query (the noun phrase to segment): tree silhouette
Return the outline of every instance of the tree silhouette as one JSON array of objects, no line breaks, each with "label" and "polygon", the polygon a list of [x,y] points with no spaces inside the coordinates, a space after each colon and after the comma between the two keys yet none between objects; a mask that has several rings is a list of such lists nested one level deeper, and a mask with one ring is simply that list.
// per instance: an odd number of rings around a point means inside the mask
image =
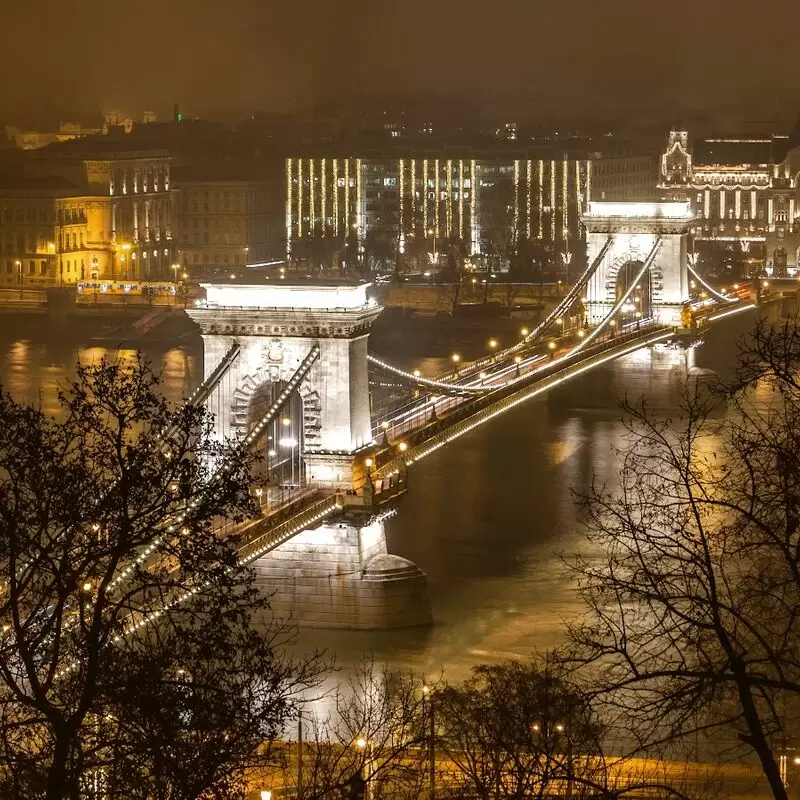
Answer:
[{"label": "tree silhouette", "polygon": [[76,378],[59,395],[61,411],[58,421],[0,391],[0,557],[4,579],[0,592],[0,790],[8,798],[76,799],[91,788],[104,797],[186,800],[234,786],[258,748],[276,736],[291,713],[293,686],[313,681],[314,665],[297,665],[279,654],[289,632],[272,618],[248,571],[236,562],[237,535],[219,536],[220,519],[241,520],[258,512],[248,491],[252,457],[235,443],[218,444],[211,436],[211,421],[199,407],[172,408],[158,393],[158,379],[141,359],[127,365],[107,363],[77,367]]}]

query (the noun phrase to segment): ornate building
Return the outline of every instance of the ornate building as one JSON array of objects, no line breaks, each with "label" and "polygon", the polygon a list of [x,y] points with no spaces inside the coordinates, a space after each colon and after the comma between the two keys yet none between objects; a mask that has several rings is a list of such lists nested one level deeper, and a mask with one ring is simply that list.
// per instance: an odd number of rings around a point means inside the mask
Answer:
[{"label": "ornate building", "polygon": [[[112,137],[97,136],[65,143],[35,151],[25,169],[27,176],[33,179],[61,179],[78,195],[91,199],[91,209],[96,213],[86,235],[95,264],[92,272],[103,278],[126,279],[167,279],[172,275],[171,268],[175,257],[172,228],[174,192],[170,184],[170,156],[166,150],[133,150],[124,148],[124,142]],[[56,240],[57,254],[66,249],[66,242]]]},{"label": "ornate building", "polygon": [[663,199],[690,201],[697,220],[692,230],[697,249],[738,251],[755,272],[763,268],[769,274],[796,274],[800,264],[800,119],[791,134],[754,138],[703,138],[690,143],[687,131],[672,130],[661,158],[659,185]]},{"label": "ornate building", "polygon": [[6,188],[0,189],[0,285],[26,287],[67,284],[108,274],[111,264],[111,254],[106,241],[110,208],[109,198],[88,194],[61,178],[52,177],[4,183]]}]

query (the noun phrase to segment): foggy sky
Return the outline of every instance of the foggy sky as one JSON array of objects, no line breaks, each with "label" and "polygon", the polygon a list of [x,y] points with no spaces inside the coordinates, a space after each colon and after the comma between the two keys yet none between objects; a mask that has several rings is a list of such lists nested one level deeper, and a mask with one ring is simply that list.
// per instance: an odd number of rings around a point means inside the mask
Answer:
[{"label": "foggy sky", "polygon": [[774,0],[766,5],[740,0],[693,0],[687,3],[646,0],[294,0],[75,0],[31,0],[13,4],[2,20],[0,58],[0,122],[40,112],[115,109],[136,117],[148,106],[163,114],[177,101],[189,115],[245,114],[255,110],[290,110],[361,93],[449,94],[470,99],[487,112],[523,110],[531,115],[590,116],[607,111],[670,116],[688,110],[742,108],[742,114],[793,119],[800,106],[800,0]]}]

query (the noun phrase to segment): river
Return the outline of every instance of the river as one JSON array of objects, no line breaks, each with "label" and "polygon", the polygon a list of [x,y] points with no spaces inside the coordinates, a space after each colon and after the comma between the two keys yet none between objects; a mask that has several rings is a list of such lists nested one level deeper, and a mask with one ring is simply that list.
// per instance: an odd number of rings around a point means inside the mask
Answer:
[{"label": "river", "polygon": [[[402,500],[398,515],[386,524],[390,551],[415,561],[428,575],[434,621],[432,628],[385,632],[307,631],[300,634],[300,647],[325,647],[336,653],[340,663],[351,663],[366,651],[398,667],[436,676],[444,668],[449,679],[462,679],[473,665],[547,649],[562,640],[564,620],[575,618],[581,610],[574,585],[561,560],[584,547],[576,496],[588,489],[593,478],[613,481],[616,465],[614,446],[625,435],[617,398],[646,394],[651,402],[667,410],[675,406],[676,386],[684,372],[683,356],[671,351],[656,356],[634,355],[618,361],[598,375],[582,378],[555,398],[534,400],[510,411],[415,465],[410,477],[411,492]],[[0,327],[0,382],[16,396],[38,404],[47,412],[56,412],[58,386],[67,381],[77,359],[87,363],[105,356],[131,358],[135,353],[85,346],[65,335],[52,336],[30,324],[24,330],[7,318]],[[145,354],[163,369],[163,390],[171,399],[180,400],[198,383],[202,370],[202,344],[198,335],[178,347],[150,348]],[[423,366],[427,375],[445,366],[446,356],[431,345],[431,358]],[[387,357],[403,360],[403,354],[382,351]]]}]

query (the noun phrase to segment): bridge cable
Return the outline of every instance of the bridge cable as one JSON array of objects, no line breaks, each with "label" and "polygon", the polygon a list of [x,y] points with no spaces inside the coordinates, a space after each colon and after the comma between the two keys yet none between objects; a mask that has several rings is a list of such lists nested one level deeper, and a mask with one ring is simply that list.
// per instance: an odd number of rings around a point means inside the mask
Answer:
[{"label": "bridge cable", "polygon": [[380,368],[402,377],[411,382],[424,387],[429,388],[438,389],[440,394],[465,395],[473,395],[482,393],[482,389],[462,387],[458,384],[423,378],[384,361],[369,353],[367,357],[369,362]]},{"label": "bridge cable", "polygon": [[556,308],[523,339],[523,343],[516,345],[513,349],[517,349],[524,343],[534,340],[568,310],[580,291],[591,278],[599,267],[614,242],[614,234],[608,236],[603,246],[595,259],[587,268]]},{"label": "bridge cable", "polygon": [[[184,407],[198,406],[205,402],[219,384],[241,352],[239,343],[235,342],[210,374],[195,390],[185,402]],[[167,440],[171,439],[177,430],[177,423],[159,436]]]},{"label": "bridge cable", "polygon": [[719,299],[728,302],[738,302],[739,297],[731,297],[723,294],[716,290],[708,284],[690,264],[687,264],[687,269],[698,281],[704,288]]},{"label": "bridge cable", "polygon": [[[318,345],[314,345],[287,382],[280,394],[254,426],[244,439],[237,445],[236,452],[243,453],[257,440],[263,430],[281,411],[293,392],[306,376],[320,355],[320,349]],[[150,553],[160,545],[165,535],[174,533],[187,517],[190,510],[197,505],[197,499],[189,504],[189,509],[185,510],[172,519],[170,524],[145,548],[141,551],[132,564],[125,567],[109,584],[108,589],[112,589],[138,566],[142,564]],[[205,485],[211,485],[226,472],[230,470],[230,464],[216,468]]]},{"label": "bridge cable", "polygon": [[[586,283],[595,273],[614,241],[614,236],[610,234],[594,261],[590,264],[565,296],[542,322],[519,343],[496,353],[491,356],[463,366],[473,370],[490,363],[495,363],[506,355],[518,351],[534,340],[568,310]],[[479,388],[466,389],[461,385],[457,391],[453,391],[454,387],[460,385],[450,381],[423,378],[384,361],[370,354],[367,359],[375,365],[420,386],[437,389],[443,394],[466,395],[486,394],[486,390]]]}]

